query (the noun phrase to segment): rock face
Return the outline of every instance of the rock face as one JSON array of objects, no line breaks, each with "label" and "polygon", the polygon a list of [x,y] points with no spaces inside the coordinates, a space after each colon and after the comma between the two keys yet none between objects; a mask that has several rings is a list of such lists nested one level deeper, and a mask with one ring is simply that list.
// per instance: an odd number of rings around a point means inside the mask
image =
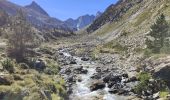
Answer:
[{"label": "rock face", "polygon": [[99,17],[102,13],[98,11],[96,15],[87,15],[89,14],[81,16],[76,19],[75,20],[71,18],[65,21],[65,23],[73,29],[78,30],[82,29],[83,28],[84,28],[92,23],[95,19]]},{"label": "rock face", "polygon": [[93,83],[92,84],[90,87],[91,92],[92,91],[96,91],[96,90],[105,88],[105,83],[102,81],[97,81]]},{"label": "rock face", "polygon": [[103,14],[94,21],[87,30],[88,32],[92,32],[96,30],[103,25],[110,21],[117,20],[132,7],[137,3],[139,3],[143,1],[144,0],[121,0],[115,4],[110,5]]},{"label": "rock face", "polygon": [[158,71],[154,73],[154,77],[159,78],[165,80],[168,84],[169,88],[170,86],[170,65],[166,65],[166,66],[162,68]]}]

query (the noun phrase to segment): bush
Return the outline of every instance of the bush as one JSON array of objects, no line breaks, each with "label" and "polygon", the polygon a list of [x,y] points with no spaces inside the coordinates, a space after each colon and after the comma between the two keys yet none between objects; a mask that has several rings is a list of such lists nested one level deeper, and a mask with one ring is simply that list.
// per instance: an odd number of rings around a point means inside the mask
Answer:
[{"label": "bush", "polygon": [[14,68],[15,64],[11,59],[7,59],[1,62],[1,63],[3,67],[3,69],[7,70],[9,73],[14,73],[15,69]]},{"label": "bush", "polygon": [[144,52],[144,56],[146,57],[150,57],[152,55],[152,51],[149,49],[145,49]]},{"label": "bush", "polygon": [[141,72],[138,77],[138,78],[140,81],[140,83],[136,86],[134,90],[136,92],[134,93],[141,94],[142,94],[142,91],[144,91],[148,89],[148,84],[149,80],[151,77],[151,75],[150,74],[145,72]]},{"label": "bush", "polygon": [[58,73],[60,69],[60,68],[58,64],[51,60],[47,60],[47,64],[46,67],[47,67],[45,71],[45,73],[50,75],[57,74],[58,74]]}]

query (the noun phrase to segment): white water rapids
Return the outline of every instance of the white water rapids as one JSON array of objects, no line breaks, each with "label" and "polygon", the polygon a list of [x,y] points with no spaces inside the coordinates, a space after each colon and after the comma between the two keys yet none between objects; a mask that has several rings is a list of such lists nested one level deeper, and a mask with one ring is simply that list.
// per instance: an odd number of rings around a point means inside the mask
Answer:
[{"label": "white water rapids", "polygon": [[90,84],[95,80],[91,79],[91,76],[96,72],[95,69],[97,67],[97,63],[92,61],[83,61],[82,62],[81,57],[78,57],[70,55],[68,52],[61,50],[63,51],[59,51],[62,52],[64,56],[69,57],[74,57],[72,58],[76,59],[77,64],[73,65],[69,65],[74,67],[79,66],[83,66],[83,68],[88,70],[88,73],[86,74],[80,74],[79,76],[81,77],[82,81],[80,82],[77,81],[75,85],[73,87],[73,92],[69,99],[72,100],[123,100],[125,99],[121,99],[119,96],[112,94],[111,94],[108,92],[109,90],[106,83],[106,87],[104,89],[95,91],[90,91]]}]

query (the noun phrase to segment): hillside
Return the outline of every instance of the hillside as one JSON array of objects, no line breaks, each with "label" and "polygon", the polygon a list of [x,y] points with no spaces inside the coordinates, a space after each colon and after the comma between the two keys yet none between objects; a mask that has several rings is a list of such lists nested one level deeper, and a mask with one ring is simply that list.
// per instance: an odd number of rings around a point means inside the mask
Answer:
[{"label": "hillside", "polygon": [[[132,38],[127,40],[129,40],[134,39],[131,41],[136,41],[134,40],[135,38],[137,43],[137,40],[139,44],[143,44],[142,40],[143,42],[144,37],[150,29],[150,27],[155,21],[159,14],[164,13],[166,17],[167,21],[169,21],[169,8],[170,10],[169,4],[169,0],[165,0],[159,1],[155,0],[151,1],[145,0],[120,0],[118,3],[107,8],[107,10],[97,19],[96,19],[94,23],[87,28],[87,31],[91,31],[93,32],[92,34],[99,36],[103,40],[108,42],[119,36],[121,33],[126,32],[128,33],[128,38]],[[136,38],[133,37],[137,36],[135,37],[141,37],[140,39]],[[131,45],[133,44],[127,43],[127,45]],[[125,44],[126,43],[126,39],[124,39]],[[115,10],[117,13],[117,14],[114,12]],[[104,17],[106,16],[111,16],[109,17]]]}]

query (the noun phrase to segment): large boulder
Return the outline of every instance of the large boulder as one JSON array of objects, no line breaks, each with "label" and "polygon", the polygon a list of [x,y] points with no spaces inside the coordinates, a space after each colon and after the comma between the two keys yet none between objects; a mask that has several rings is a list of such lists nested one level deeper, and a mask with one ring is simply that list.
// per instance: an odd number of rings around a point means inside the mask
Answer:
[{"label": "large boulder", "polygon": [[42,71],[46,68],[46,63],[42,60],[40,59],[36,61],[34,65],[35,69]]},{"label": "large boulder", "polygon": [[154,73],[154,77],[161,79],[166,81],[169,87],[170,87],[170,65],[169,64],[167,65],[163,67],[162,67]]},{"label": "large boulder", "polygon": [[120,82],[122,77],[123,76],[117,75],[112,74],[114,73],[110,73],[104,77],[103,80],[105,83],[108,83],[109,81],[114,82]]},{"label": "large boulder", "polygon": [[102,81],[97,81],[93,83],[92,84],[90,87],[91,92],[92,91],[96,91],[96,90],[105,88],[105,83]]},{"label": "large boulder", "polygon": [[0,85],[10,85],[14,82],[14,78],[10,75],[0,75]]},{"label": "large boulder", "polygon": [[100,73],[102,71],[100,67],[96,67],[96,72]]}]

